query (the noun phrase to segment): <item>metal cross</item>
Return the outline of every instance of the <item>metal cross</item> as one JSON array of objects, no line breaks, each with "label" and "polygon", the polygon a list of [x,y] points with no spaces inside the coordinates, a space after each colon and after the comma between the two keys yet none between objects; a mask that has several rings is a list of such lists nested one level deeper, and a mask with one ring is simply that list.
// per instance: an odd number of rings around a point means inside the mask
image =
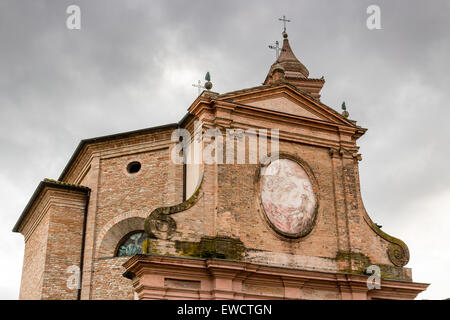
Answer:
[{"label": "metal cross", "polygon": [[198,89],[198,95],[202,94],[201,93],[201,89],[205,89],[205,87],[201,85],[201,81],[199,80],[198,79],[198,84],[196,85],[197,84],[192,84],[193,87],[197,87]]},{"label": "metal cross", "polygon": [[286,22],[291,22],[290,20],[286,19],[285,15],[283,15],[283,18],[279,18],[279,21],[283,21],[284,27],[283,33],[286,33]]},{"label": "metal cross", "polygon": [[280,58],[279,57],[280,51],[285,51],[285,49],[283,49],[279,46],[279,42],[277,40],[275,43],[275,46],[271,45],[267,46],[271,49],[275,50],[276,54],[276,59]]}]

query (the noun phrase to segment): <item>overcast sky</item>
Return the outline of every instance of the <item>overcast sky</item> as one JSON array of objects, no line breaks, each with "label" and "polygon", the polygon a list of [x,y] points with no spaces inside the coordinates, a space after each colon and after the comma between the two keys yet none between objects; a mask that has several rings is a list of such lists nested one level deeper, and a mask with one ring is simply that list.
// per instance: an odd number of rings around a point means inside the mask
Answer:
[{"label": "overcast sky", "polygon": [[[23,236],[10,231],[41,179],[57,178],[81,139],[160,125],[179,121],[198,92],[191,85],[210,71],[215,92],[223,93],[261,84],[275,58],[268,45],[281,38],[282,25],[277,19],[284,14],[292,20],[287,29],[292,50],[310,71],[310,77],[326,77],[321,101],[338,110],[345,99],[351,118],[370,130],[359,140],[363,159],[360,163],[362,196],[369,215],[389,233],[405,241],[410,250],[414,281],[433,284],[418,298],[439,299],[450,297],[450,171],[448,167],[450,156],[450,104],[450,1],[332,1],[157,1],[1,0],[0,5],[0,200],[0,299],[18,299],[24,247]],[[367,7],[375,3],[381,7],[381,30],[370,30],[366,27]],[[71,3],[81,7],[81,30],[68,30],[66,9]]]}]

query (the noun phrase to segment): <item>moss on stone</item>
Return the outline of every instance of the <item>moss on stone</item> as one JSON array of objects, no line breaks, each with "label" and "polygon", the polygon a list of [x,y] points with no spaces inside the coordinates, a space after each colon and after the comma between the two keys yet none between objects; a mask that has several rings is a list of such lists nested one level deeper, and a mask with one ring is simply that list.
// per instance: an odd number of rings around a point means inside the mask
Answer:
[{"label": "moss on stone", "polygon": [[200,242],[179,241],[175,241],[175,247],[178,253],[182,256],[204,258],[214,258],[232,260],[242,260],[245,249],[244,245],[239,239],[223,236],[218,236],[214,237],[202,237]]},{"label": "moss on stone", "polygon": [[411,277],[409,277],[403,268],[395,266],[383,264],[375,264],[371,262],[370,258],[365,255],[361,253],[355,252],[339,251],[336,256],[336,261],[348,261],[350,267],[340,269],[339,272],[350,274],[367,275],[366,271],[369,266],[373,264],[379,267],[381,272],[381,279],[386,279],[412,281]]},{"label": "moss on stone", "polygon": [[400,267],[382,264],[377,264],[380,268],[381,272],[381,277],[385,279],[402,280],[408,281],[412,281],[412,278],[407,274],[403,268],[404,267]]},{"label": "moss on stone", "polygon": [[161,254],[161,253],[156,247],[156,243],[154,239],[146,239],[143,243],[142,248],[143,246],[143,253],[146,254]]}]

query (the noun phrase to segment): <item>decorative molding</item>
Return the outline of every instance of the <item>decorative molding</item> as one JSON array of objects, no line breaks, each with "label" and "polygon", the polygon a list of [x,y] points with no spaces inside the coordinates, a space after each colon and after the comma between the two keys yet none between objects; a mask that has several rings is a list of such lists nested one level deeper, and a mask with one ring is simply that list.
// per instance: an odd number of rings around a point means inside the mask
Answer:
[{"label": "decorative molding", "polygon": [[345,148],[342,147],[338,148],[330,147],[329,150],[329,154],[331,158],[341,158],[354,159],[360,161],[362,160],[362,155],[356,151],[359,151],[355,148],[351,149]]},{"label": "decorative molding", "polygon": [[175,220],[166,212],[167,206],[162,208],[158,208],[150,214],[148,218],[145,221],[145,230],[149,237],[150,238],[156,238],[164,240],[168,240],[171,239],[175,232],[177,226]]},{"label": "decorative molding", "polygon": [[336,148],[330,147],[329,150],[329,154],[331,158],[339,158],[339,150]]},{"label": "decorative molding", "polygon": [[402,267],[406,265],[409,261],[410,256],[408,248],[404,242],[399,239],[395,239],[400,242],[401,242],[401,244],[395,243],[390,243],[390,244],[387,250],[387,253],[390,260],[393,264],[399,267]]},{"label": "decorative molding", "polygon": [[360,161],[362,160],[362,155],[359,153],[356,152],[352,154],[352,157],[357,160]]},{"label": "decorative molding", "polygon": [[[249,262],[218,259],[190,258],[149,254],[147,255],[134,255],[122,265],[126,270],[123,276],[132,280],[133,286],[141,299],[155,298],[160,299],[178,298],[183,297],[193,299],[243,299],[280,298],[280,290],[283,297],[292,299],[319,298],[315,293],[322,292],[335,293],[337,299],[370,299],[372,295],[378,297],[393,297],[399,299],[413,299],[421,292],[427,288],[429,284],[383,279],[380,290],[368,290],[367,285],[368,275],[343,274],[332,272],[311,271],[258,264]],[[185,288],[169,291],[164,286],[166,278],[182,280],[200,281],[200,290]],[[247,290],[247,284],[267,287],[279,290],[266,292],[254,292]],[[229,281],[221,282],[221,287],[216,287],[217,279]],[[301,294],[306,292],[303,288],[312,289],[311,293]]]}]

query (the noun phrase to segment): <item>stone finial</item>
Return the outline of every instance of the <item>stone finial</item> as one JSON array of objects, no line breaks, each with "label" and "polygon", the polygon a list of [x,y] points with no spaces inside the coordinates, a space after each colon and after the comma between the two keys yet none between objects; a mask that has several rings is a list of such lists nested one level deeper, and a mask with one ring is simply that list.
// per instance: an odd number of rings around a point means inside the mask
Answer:
[{"label": "stone finial", "polygon": [[342,111],[343,109],[342,115],[346,118],[350,117],[349,116],[349,111],[348,113],[347,108],[345,102],[345,100],[342,104]]},{"label": "stone finial", "polygon": [[205,80],[206,80],[204,87],[209,91],[213,86],[212,82],[211,81],[210,73],[208,71],[205,76]]}]

